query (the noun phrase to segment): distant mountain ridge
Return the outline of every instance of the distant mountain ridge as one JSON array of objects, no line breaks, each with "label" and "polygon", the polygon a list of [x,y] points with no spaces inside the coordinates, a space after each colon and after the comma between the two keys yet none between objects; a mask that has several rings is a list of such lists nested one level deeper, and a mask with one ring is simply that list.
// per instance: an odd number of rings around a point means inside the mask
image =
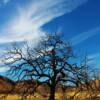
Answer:
[{"label": "distant mountain ridge", "polygon": [[[26,80],[14,81],[6,77],[2,76],[0,76],[0,93],[15,93],[19,94],[20,93],[33,93],[34,90],[37,85],[37,84],[36,80]],[[49,89],[47,85],[45,84],[40,85],[37,89],[37,92],[40,93],[44,93],[44,94],[49,92]],[[100,89],[100,77],[99,77],[95,79],[90,82],[91,85],[92,83],[93,88],[98,89]],[[57,91],[61,91],[60,87],[62,86],[58,85],[56,89]],[[77,87],[72,87],[68,86],[70,87],[66,87],[66,89],[74,89]]]},{"label": "distant mountain ridge", "polygon": [[0,75],[0,93],[21,93],[26,91],[26,93],[28,89],[29,90],[30,88],[32,93],[33,90],[32,89],[34,89],[34,87],[36,84],[36,82],[32,80],[24,80],[18,81],[14,81],[6,77]]}]

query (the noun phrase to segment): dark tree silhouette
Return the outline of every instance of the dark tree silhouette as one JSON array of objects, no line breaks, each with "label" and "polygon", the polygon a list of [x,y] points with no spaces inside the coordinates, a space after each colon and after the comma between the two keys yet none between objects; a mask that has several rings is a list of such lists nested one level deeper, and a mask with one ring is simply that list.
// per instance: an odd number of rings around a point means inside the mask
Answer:
[{"label": "dark tree silhouette", "polygon": [[57,85],[60,84],[67,86],[68,85],[80,86],[86,82],[84,81],[87,76],[86,70],[84,70],[88,67],[86,63],[85,62],[80,64],[79,61],[75,55],[72,47],[70,43],[68,42],[64,42],[61,38],[60,36],[54,35],[47,35],[47,37],[46,38],[42,38],[39,44],[35,47],[30,46],[26,43],[25,42],[23,47],[18,44],[17,43],[13,44],[12,48],[9,49],[11,50],[7,50],[7,52],[4,57],[4,63],[10,67],[10,75],[13,75],[18,77],[18,79],[35,79],[42,84],[47,84],[50,89],[50,91],[49,100],[55,100],[55,94]]}]

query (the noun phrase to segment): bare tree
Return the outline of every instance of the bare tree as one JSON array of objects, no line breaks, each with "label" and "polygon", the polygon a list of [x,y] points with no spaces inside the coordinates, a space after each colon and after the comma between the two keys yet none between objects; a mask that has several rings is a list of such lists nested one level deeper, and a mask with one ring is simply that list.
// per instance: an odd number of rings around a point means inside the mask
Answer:
[{"label": "bare tree", "polygon": [[[86,84],[88,94],[90,99],[93,100],[95,99],[96,100],[100,99],[100,95],[99,97],[100,91],[100,79],[99,75],[100,73],[100,69],[95,68],[91,70],[92,72],[92,77],[91,75],[92,79],[87,83],[89,84]],[[88,80],[88,79],[87,78],[87,80]]]},{"label": "bare tree", "polygon": [[85,83],[84,80],[86,78],[86,74],[87,75],[85,70],[87,67],[86,63],[81,63],[80,65],[79,61],[75,55],[72,47],[70,43],[69,42],[65,42],[59,37],[61,36],[53,35],[47,35],[47,36],[44,40],[44,37],[39,44],[35,47],[29,46],[26,42],[23,47],[18,44],[15,43],[10,50],[7,50],[7,52],[4,57],[4,63],[10,67],[10,74],[16,76],[21,79],[33,79],[37,80],[37,84],[39,81],[40,83],[48,85],[48,86],[50,90],[49,100],[55,100],[55,96],[56,88],[58,84],[62,84],[66,86],[69,85],[80,86],[80,85]]}]

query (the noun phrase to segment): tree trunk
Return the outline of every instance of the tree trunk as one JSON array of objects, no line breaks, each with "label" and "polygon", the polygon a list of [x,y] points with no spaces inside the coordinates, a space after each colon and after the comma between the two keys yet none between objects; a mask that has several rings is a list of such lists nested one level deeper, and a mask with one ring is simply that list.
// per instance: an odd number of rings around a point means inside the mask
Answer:
[{"label": "tree trunk", "polygon": [[55,87],[51,87],[50,90],[50,95],[48,100],[55,100]]}]

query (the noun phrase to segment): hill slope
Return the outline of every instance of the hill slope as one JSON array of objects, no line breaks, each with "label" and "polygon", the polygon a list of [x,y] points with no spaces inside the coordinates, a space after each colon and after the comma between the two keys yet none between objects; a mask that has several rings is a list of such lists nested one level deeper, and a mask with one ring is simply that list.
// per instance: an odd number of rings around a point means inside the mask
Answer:
[{"label": "hill slope", "polygon": [[[9,78],[2,76],[0,76],[0,93],[33,93],[34,89],[37,85],[37,84],[36,80],[28,80],[14,81],[9,79]],[[94,89],[99,90],[100,90],[100,77],[99,77],[91,81],[90,82],[90,83]],[[42,93],[44,93],[45,94],[49,92],[49,89],[47,85],[45,84],[43,84],[39,86],[36,91],[41,94]],[[61,86],[57,86],[56,91],[61,91]],[[67,89],[74,88],[75,89],[77,87],[68,87],[65,89],[69,90]]]},{"label": "hill slope", "polygon": [[2,76],[0,76],[0,93],[7,93],[11,92],[14,86],[15,86],[15,82],[6,77]]}]

